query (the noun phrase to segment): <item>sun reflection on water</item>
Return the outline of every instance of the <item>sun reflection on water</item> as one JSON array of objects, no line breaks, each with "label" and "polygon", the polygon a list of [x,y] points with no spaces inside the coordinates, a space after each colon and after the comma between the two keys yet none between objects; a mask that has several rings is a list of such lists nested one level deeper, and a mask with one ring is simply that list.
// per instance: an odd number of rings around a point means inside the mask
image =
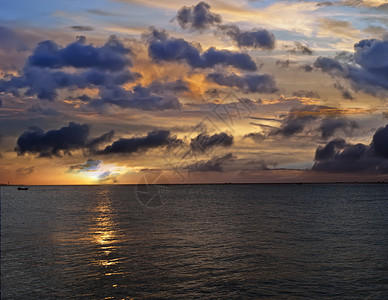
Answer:
[{"label": "sun reflection on water", "polygon": [[[118,233],[117,234],[116,224],[113,217],[114,213],[112,207],[112,203],[109,188],[104,187],[98,191],[97,195],[98,201],[98,205],[95,209],[95,215],[93,231],[94,241],[98,247],[98,255],[96,258],[96,263],[99,265],[104,267],[113,266],[120,262],[120,258],[116,257],[115,253],[117,249]],[[104,273],[105,277],[108,273],[112,273],[112,270],[107,270]]]}]

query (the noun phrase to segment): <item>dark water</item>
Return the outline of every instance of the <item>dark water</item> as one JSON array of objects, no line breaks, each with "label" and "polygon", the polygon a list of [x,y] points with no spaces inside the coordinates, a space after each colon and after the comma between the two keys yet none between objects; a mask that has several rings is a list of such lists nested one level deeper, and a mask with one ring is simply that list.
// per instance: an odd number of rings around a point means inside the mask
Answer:
[{"label": "dark water", "polygon": [[[388,185],[223,185],[175,186],[160,191],[166,203],[158,208],[147,207],[137,200],[134,186],[33,186],[27,191],[18,191],[13,187],[1,187],[1,287],[2,299],[184,299],[259,299],[263,298],[284,299],[388,299]],[[137,196],[148,196],[139,190]],[[159,194],[146,205],[152,205]]]}]

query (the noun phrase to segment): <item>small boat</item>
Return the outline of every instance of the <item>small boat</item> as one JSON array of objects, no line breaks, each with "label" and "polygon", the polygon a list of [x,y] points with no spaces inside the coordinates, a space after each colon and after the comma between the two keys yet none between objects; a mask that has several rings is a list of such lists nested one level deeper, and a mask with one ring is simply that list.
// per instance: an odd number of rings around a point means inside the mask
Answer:
[{"label": "small boat", "polygon": [[19,190],[27,190],[30,188],[28,187],[20,187],[20,186],[16,189]]}]

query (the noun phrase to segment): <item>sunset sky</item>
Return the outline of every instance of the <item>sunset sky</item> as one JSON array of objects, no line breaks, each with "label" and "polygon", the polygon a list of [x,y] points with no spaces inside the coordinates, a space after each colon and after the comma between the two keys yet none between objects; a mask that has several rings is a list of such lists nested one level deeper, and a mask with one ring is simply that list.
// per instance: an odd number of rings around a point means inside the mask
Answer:
[{"label": "sunset sky", "polygon": [[82,0],[0,0],[0,183],[23,184],[122,184],[142,182],[145,176],[172,183],[377,181],[388,180],[388,46],[388,3],[383,0],[293,1],[257,0],[238,0],[196,2],[190,1]]}]

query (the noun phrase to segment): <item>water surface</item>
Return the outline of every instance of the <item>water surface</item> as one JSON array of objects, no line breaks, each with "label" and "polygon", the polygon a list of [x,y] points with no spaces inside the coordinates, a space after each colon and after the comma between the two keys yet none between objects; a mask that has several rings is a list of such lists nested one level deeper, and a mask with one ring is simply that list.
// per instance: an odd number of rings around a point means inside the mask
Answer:
[{"label": "water surface", "polygon": [[[162,188],[154,199],[145,206],[143,189],[130,186],[33,186],[27,191],[17,191],[15,187],[1,187],[1,287],[2,299],[161,299],[192,299],[196,298],[217,299],[322,299],[334,297],[344,299],[386,299],[388,292],[388,185],[354,184],[300,185],[277,185],[185,185]],[[165,204],[159,207],[157,201],[160,194]]]}]

